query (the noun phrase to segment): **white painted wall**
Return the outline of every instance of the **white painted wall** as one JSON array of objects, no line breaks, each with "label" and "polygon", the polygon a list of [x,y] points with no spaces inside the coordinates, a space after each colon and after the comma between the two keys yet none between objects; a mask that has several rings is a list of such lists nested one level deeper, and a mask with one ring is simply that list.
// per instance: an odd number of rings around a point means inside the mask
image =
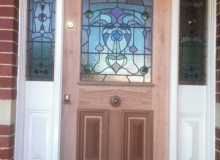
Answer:
[{"label": "white painted wall", "polygon": [[1,109],[0,116],[0,125],[10,125],[15,123],[15,115],[14,117],[16,110],[16,100],[0,100],[0,105]]},{"label": "white painted wall", "polygon": [[216,106],[216,121],[215,119],[216,125],[215,126],[219,128],[220,128],[220,103],[217,103]]}]

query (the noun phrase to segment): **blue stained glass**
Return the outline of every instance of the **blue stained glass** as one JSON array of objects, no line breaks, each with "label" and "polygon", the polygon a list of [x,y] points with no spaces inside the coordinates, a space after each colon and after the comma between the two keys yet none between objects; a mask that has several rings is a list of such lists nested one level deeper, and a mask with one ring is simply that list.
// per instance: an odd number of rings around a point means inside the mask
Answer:
[{"label": "blue stained glass", "polygon": [[[151,82],[151,52],[152,12],[152,0],[126,1],[128,2],[116,0],[114,1],[100,0],[89,0],[91,1],[83,0],[82,29],[82,49],[81,80],[90,81],[112,81],[145,82]],[[83,60],[87,58],[87,61]]]},{"label": "blue stained glass", "polygon": [[27,79],[30,80],[45,80],[52,81],[53,79],[54,64],[54,60],[55,26],[55,0],[30,0],[29,2],[28,19],[29,23],[28,21],[29,27],[28,25],[27,54]]}]

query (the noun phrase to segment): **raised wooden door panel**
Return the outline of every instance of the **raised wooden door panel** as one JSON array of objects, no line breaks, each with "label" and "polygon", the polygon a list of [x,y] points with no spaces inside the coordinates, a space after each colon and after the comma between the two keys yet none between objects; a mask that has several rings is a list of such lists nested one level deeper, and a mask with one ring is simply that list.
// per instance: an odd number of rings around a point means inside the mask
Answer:
[{"label": "raised wooden door panel", "polygon": [[124,152],[123,153],[123,160],[151,160],[152,158],[152,153],[153,149],[152,145],[153,139],[153,115],[152,111],[148,111],[144,110],[146,111],[123,111],[123,119],[124,117],[123,124],[123,135],[124,133],[123,140],[124,138],[123,148]]},{"label": "raised wooden door panel", "polygon": [[[80,80],[81,52],[81,26],[82,0],[65,0],[64,3],[64,31],[63,74],[63,94],[70,94],[70,103],[62,105],[61,138],[61,160],[83,160],[87,159],[112,160],[168,160],[168,135],[169,75],[170,16],[171,0],[153,0],[153,21],[152,52],[152,83],[94,82],[86,82]],[[110,98],[115,95],[121,97],[121,104],[114,108],[109,102]],[[68,21],[73,21],[76,25],[75,29],[69,29],[65,26]]]},{"label": "raised wooden door panel", "polygon": [[127,111],[120,110],[116,111],[112,110],[90,109],[78,109],[77,146],[76,154],[78,160],[105,160],[109,159],[120,160],[150,160],[152,159],[153,125],[153,115],[152,111],[131,110]]},{"label": "raised wooden door panel", "polygon": [[77,148],[76,153],[78,154],[77,156],[79,160],[91,160],[89,159],[97,160],[101,159],[102,160],[107,160],[108,158],[108,130],[109,126],[108,122],[109,118],[109,111],[107,110],[85,110],[79,109],[78,112],[78,125],[77,130],[78,134],[77,139]]}]

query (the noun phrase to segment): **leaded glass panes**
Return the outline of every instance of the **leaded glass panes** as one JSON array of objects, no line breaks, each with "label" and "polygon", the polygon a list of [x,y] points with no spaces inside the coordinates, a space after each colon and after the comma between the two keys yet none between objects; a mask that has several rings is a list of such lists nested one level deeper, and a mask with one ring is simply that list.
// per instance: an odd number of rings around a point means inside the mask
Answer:
[{"label": "leaded glass panes", "polygon": [[83,0],[82,27],[82,37],[81,60],[81,80],[86,81],[108,81],[131,82],[151,82],[151,75],[152,69],[151,65],[152,53],[152,46],[151,42],[152,36],[152,1],[150,0]]},{"label": "leaded glass panes", "polygon": [[27,79],[30,80],[53,80],[54,60],[54,51],[55,29],[55,0],[31,0],[29,1],[28,10],[28,26],[27,49]]},{"label": "leaded glass panes", "polygon": [[179,68],[180,70],[179,74],[180,84],[205,84],[205,55],[206,57],[205,48],[205,16],[206,12],[205,5],[205,0],[181,0],[180,24],[180,64]]}]

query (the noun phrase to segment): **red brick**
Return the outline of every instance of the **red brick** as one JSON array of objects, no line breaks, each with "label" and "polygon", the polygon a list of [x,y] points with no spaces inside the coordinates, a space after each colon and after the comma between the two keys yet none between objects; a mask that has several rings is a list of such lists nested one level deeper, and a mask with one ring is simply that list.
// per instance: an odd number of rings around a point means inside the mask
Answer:
[{"label": "red brick", "polygon": [[19,0],[0,0],[0,4],[3,5],[15,5],[18,9],[19,5]]},{"label": "red brick", "polygon": [[218,3],[216,6],[216,13],[219,13]]},{"label": "red brick", "polygon": [[216,149],[220,151],[220,140],[216,140]]},{"label": "red brick", "polygon": [[216,83],[216,92],[220,92],[220,82],[218,83]]},{"label": "red brick", "polygon": [[216,12],[217,14],[220,13],[220,7],[219,9],[220,5],[219,2],[216,6]]},{"label": "red brick", "polygon": [[0,149],[0,159],[9,159],[13,158],[14,154],[14,147],[13,147],[9,149]]},{"label": "red brick", "polygon": [[220,15],[217,15],[217,22],[215,23],[219,24],[220,22]]},{"label": "red brick", "polygon": [[220,69],[220,59],[216,61],[216,69]]},{"label": "red brick", "polygon": [[0,54],[0,63],[5,64],[15,64],[16,66],[17,62],[17,56],[14,54]]},{"label": "red brick", "polygon": [[220,71],[216,71],[216,81],[220,81]]},{"label": "red brick", "polygon": [[216,35],[220,35],[220,26],[217,26],[216,29]]},{"label": "red brick", "polygon": [[18,13],[17,15],[18,10],[14,7],[0,7],[0,16],[7,17],[16,17],[14,18],[18,20]]},{"label": "red brick", "polygon": [[0,52],[12,52],[17,53],[18,45],[12,42],[0,42]]},{"label": "red brick", "polygon": [[0,147],[10,147],[14,146],[14,136],[9,136],[11,137],[0,137]]},{"label": "red brick", "polygon": [[[10,52],[17,53],[18,46],[17,45],[15,42],[18,42],[18,34],[14,31],[18,31],[18,10],[15,8],[16,7],[18,8],[19,6],[19,0],[0,0],[0,4],[3,5],[12,5],[16,6],[14,7],[10,7],[6,6],[4,7],[0,7],[0,16],[5,17],[13,17],[16,19],[0,19],[1,20],[0,27],[0,40],[12,41],[14,41],[12,42],[0,42],[0,52]],[[12,137],[0,137],[0,159],[9,159],[13,158],[14,149],[13,147],[9,149],[1,149],[1,147],[10,147],[14,145],[14,136],[10,136]],[[0,63],[7,64],[17,64],[17,56],[12,54],[0,54]],[[9,66],[1,66],[0,64],[0,75],[16,76],[17,74],[17,67]],[[12,88],[16,87],[16,78],[0,78],[0,86],[1,88],[8,87]],[[7,90],[1,89],[0,92],[0,99],[16,99],[16,90]],[[0,125],[0,135],[10,135],[14,134],[14,124],[9,126]],[[6,31],[8,30],[14,30],[12,31]]]},{"label": "red brick", "polygon": [[17,91],[16,89],[6,89],[8,90],[4,89],[0,89],[0,100],[12,100],[10,99],[15,100],[16,99]]},{"label": "red brick", "polygon": [[0,87],[3,88],[15,88],[16,86],[16,78],[0,78]]},{"label": "red brick", "polygon": [[216,103],[220,103],[220,94],[216,94]]},{"label": "red brick", "polygon": [[214,152],[216,153],[216,157],[215,160],[220,160],[220,153],[219,152]]},{"label": "red brick", "polygon": [[220,59],[220,48],[216,50],[216,59]]},{"label": "red brick", "polygon": [[12,40],[16,42],[18,42],[18,33],[14,31],[2,30],[0,30],[0,40]]},{"label": "red brick", "polygon": [[0,135],[13,135],[15,132],[15,125],[13,124],[11,125],[0,125]]},{"label": "red brick", "polygon": [[18,31],[18,22],[14,19],[1,19],[0,28],[1,29],[13,29],[17,31]]},{"label": "red brick", "polygon": [[[217,37],[216,40],[216,45],[217,47],[220,46],[220,37]],[[220,21],[220,15],[219,17],[219,23]]]},{"label": "red brick", "polygon": [[220,139],[220,128],[215,127],[217,128],[215,128],[215,134],[216,132],[215,136],[216,134],[216,138]]},{"label": "red brick", "polygon": [[5,66],[1,65],[3,66],[0,65],[0,75],[3,76],[17,76],[17,67],[13,66]]}]

